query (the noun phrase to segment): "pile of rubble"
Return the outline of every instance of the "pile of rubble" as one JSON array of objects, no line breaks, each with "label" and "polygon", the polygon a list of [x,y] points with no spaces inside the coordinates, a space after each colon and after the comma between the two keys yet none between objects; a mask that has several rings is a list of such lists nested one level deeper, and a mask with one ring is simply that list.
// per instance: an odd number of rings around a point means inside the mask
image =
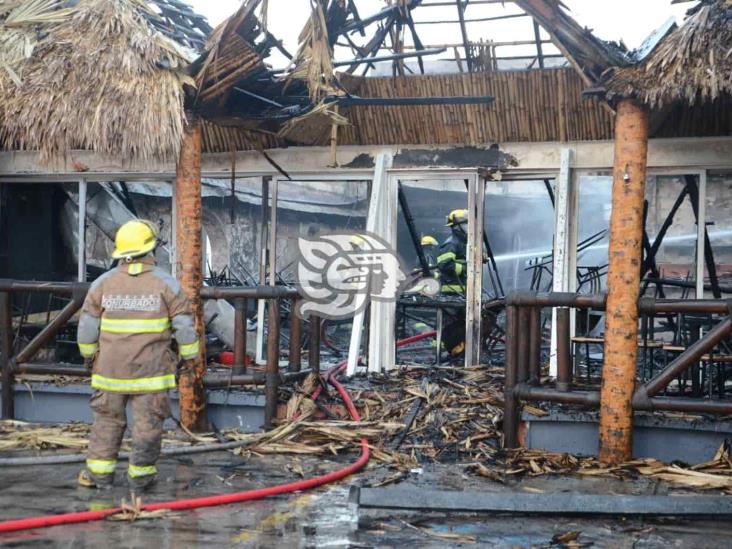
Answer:
[{"label": "pile of rubble", "polygon": [[[680,464],[665,464],[653,459],[636,460],[616,467],[606,467],[594,458],[527,449],[501,450],[503,396],[500,369],[485,366],[472,368],[404,368],[377,378],[349,381],[349,389],[362,415],[362,422],[351,422],[335,391],[331,392],[319,377],[312,375],[295,387],[283,388],[283,395],[287,402],[286,416],[273,430],[252,434],[228,431],[205,435],[178,432],[168,433],[163,442],[164,447],[234,441],[242,442],[234,453],[244,456],[284,454],[337,457],[357,449],[363,436],[370,441],[374,466],[387,466],[391,472],[376,485],[388,484],[405,478],[413,468],[436,462],[457,464],[467,473],[504,483],[518,476],[536,476],[550,474],[607,475],[623,479],[633,479],[645,476],[687,488],[722,490],[732,494],[732,463],[728,446],[724,444],[710,462],[690,467]],[[51,427],[33,425],[15,421],[2,421],[0,425],[0,451],[66,449],[81,452],[86,448],[89,426],[82,424],[69,424]],[[531,413],[541,414],[543,410],[532,408]]]}]

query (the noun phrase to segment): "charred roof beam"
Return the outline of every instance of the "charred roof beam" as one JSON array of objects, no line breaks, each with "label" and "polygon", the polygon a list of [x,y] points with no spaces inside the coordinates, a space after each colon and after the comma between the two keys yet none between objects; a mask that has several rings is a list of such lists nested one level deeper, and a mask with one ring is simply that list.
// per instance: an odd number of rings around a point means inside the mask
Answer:
[{"label": "charred roof beam", "polygon": [[[356,31],[361,31],[366,27],[378,21],[401,14],[401,4],[393,4],[368,17],[350,21],[340,29],[340,34]],[[422,0],[410,0],[406,6],[407,10],[411,10],[420,5]]]},{"label": "charred roof beam", "polygon": [[[425,47],[417,33],[415,24],[412,15],[411,10],[408,10],[406,18],[405,16],[405,21],[411,32],[414,46],[416,50],[424,50]],[[418,62],[421,74],[425,74],[424,65],[422,57],[418,57]]]},{"label": "charred roof beam", "polygon": [[492,103],[496,99],[492,96],[441,96],[419,97],[368,97],[346,96],[338,96],[340,97],[327,98],[325,102],[332,102],[344,107],[353,106],[419,106],[442,105],[465,105],[488,104]]},{"label": "charred roof beam", "polygon": [[[365,59],[369,57],[374,57],[381,47],[385,39],[389,32],[389,30],[394,21],[396,16],[392,14],[382,27],[378,30],[366,46],[363,48],[364,52],[360,59]],[[355,63],[350,66],[346,72],[352,74],[356,69],[360,63]],[[373,67],[373,65],[369,63],[369,67]]]},{"label": "charred roof beam", "polygon": [[514,0],[516,4],[544,28],[562,54],[574,67],[582,77],[587,86],[592,86],[601,81],[601,77],[604,71],[613,66],[624,66],[630,63],[628,56],[621,48],[598,39],[588,30],[582,27],[563,11],[563,4],[554,0]]},{"label": "charred roof beam", "polygon": [[469,74],[473,71],[472,57],[470,49],[465,17],[465,9],[467,2],[463,3],[463,0],[455,0],[458,13],[463,46],[465,50],[466,62]]},{"label": "charred roof beam", "polygon": [[440,54],[446,51],[446,48],[435,48],[433,49],[424,49],[412,52],[399,53],[377,57],[361,58],[347,61],[333,62],[333,67],[349,66],[367,63],[371,64],[377,62],[386,61],[390,61],[414,57],[420,59],[424,56]]}]

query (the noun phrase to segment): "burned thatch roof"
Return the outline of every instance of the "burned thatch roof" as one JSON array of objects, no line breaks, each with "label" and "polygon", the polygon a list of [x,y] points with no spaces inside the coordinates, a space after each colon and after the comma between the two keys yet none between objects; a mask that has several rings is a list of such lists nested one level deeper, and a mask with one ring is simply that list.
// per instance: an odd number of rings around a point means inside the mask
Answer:
[{"label": "burned thatch roof", "polygon": [[267,70],[264,61],[268,51],[267,43],[254,44],[264,33],[263,27],[253,12],[259,2],[250,0],[243,3],[239,10],[218,26],[211,35],[200,57],[192,66],[197,86],[196,107],[203,112],[220,108],[229,98],[236,85],[253,82],[262,77]]},{"label": "burned thatch roof", "polygon": [[638,65],[614,70],[605,81],[609,97],[634,97],[652,107],[661,107],[680,101],[691,105],[715,100],[724,95],[732,94],[732,0],[705,0],[691,10],[683,26],[674,30]]},{"label": "burned thatch roof", "polygon": [[[56,0],[13,1],[15,9],[5,11],[6,19],[0,19],[0,59],[11,60],[1,66],[6,70],[0,80],[0,137],[5,147],[38,150],[47,162],[74,149],[87,149],[132,160],[164,159],[171,160],[177,158],[185,122],[185,84],[194,85],[186,70],[195,53],[191,48],[207,28],[202,23],[183,37],[180,25],[171,26],[171,21],[158,9],[162,3],[169,9],[179,9],[178,17],[190,17],[171,0],[80,0],[71,7],[65,8],[68,2]],[[25,35],[18,37],[9,35],[21,27]],[[181,40],[170,38],[177,33]]]}]

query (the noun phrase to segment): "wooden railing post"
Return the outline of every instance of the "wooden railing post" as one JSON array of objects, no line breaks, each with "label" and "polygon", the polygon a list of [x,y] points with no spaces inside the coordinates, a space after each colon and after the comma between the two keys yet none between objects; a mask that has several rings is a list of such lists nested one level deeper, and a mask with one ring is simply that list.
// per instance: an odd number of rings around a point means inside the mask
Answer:
[{"label": "wooden railing post", "polygon": [[301,323],[301,319],[296,313],[298,305],[298,298],[293,298],[291,302],[290,318],[289,351],[289,372],[299,372],[301,369],[301,342],[302,336]]},{"label": "wooden railing post", "polygon": [[517,383],[525,383],[529,377],[529,366],[531,350],[530,347],[530,307],[524,306],[518,308],[518,323],[517,336],[519,340],[517,347]]},{"label": "wooden railing post", "polygon": [[267,358],[265,374],[265,429],[272,429],[277,412],[278,398],[278,391],[280,382],[279,363],[280,321],[280,300],[276,298],[269,300],[268,308],[268,326],[267,349]]},{"label": "wooden railing post", "polygon": [[557,336],[557,381],[556,385],[558,390],[563,391],[569,390],[572,376],[571,345],[570,314],[570,309],[566,307],[559,307],[556,312],[557,328],[556,332]]},{"label": "wooden railing post", "polygon": [[12,322],[11,293],[7,292],[0,292],[0,354],[3,360],[0,364],[2,367],[2,419],[14,419],[13,367],[12,358],[12,339],[13,335]]},{"label": "wooden railing post", "polygon": [[518,319],[519,314],[516,306],[510,304],[506,309],[506,357],[505,368],[504,399],[505,403],[503,425],[505,448],[516,448],[520,444],[518,435],[519,427],[520,404],[514,390],[517,384],[518,378]]},{"label": "wooden railing post", "polygon": [[318,316],[311,313],[309,317],[309,338],[308,355],[309,367],[313,373],[318,373],[320,368],[320,340],[321,322]]},{"label": "wooden railing post", "polygon": [[235,316],[234,357],[233,375],[243,375],[246,371],[247,334],[247,321],[246,317],[247,307],[247,300],[244,298],[234,298]]},{"label": "wooden railing post", "polygon": [[542,343],[541,322],[541,307],[532,307],[530,311],[529,351],[529,374],[528,383],[532,385],[539,385],[541,377],[541,347]]}]

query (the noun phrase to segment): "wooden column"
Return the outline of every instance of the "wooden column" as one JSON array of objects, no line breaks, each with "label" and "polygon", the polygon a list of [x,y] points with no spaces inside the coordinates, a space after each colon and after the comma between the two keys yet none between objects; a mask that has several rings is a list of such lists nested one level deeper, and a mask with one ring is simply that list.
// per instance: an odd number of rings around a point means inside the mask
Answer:
[{"label": "wooden column", "polygon": [[618,103],[615,132],[614,173],[609,250],[608,295],[606,314],[605,353],[602,380],[600,422],[600,460],[613,465],[630,460],[632,453],[633,412],[631,404],[637,369],[638,300],[640,288],[640,265],[642,257],[643,207],[648,145],[648,111],[634,100],[625,99]]},{"label": "wooden column", "polygon": [[202,211],[201,188],[201,129],[197,122],[192,122],[186,130],[182,143],[176,171],[176,190],[175,199],[176,221],[176,273],[184,291],[192,303],[197,332],[202,343],[199,355],[193,363],[193,367],[182,370],[179,380],[180,418],[183,425],[193,431],[205,431],[208,427],[206,415],[203,377],[205,370],[205,360],[203,311],[200,293],[203,281],[202,264]]}]

